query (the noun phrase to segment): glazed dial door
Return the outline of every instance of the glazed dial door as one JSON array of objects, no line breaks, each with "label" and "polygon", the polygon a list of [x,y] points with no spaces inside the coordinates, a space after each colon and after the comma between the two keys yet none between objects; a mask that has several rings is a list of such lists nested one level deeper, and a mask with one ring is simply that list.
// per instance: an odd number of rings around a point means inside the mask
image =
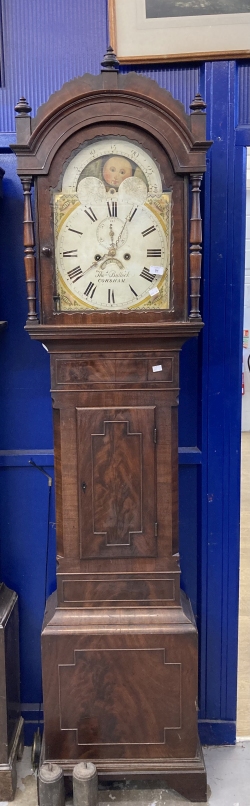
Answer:
[{"label": "glazed dial door", "polygon": [[57,297],[60,302],[60,310],[91,310],[102,311],[157,308],[167,310],[170,306],[170,253],[171,231],[171,191],[162,193],[162,183],[159,171],[151,156],[131,142],[121,139],[108,137],[99,139],[96,143],[82,147],[66,166],[62,182],[62,192],[54,194],[54,223],[56,254],[56,273]]}]

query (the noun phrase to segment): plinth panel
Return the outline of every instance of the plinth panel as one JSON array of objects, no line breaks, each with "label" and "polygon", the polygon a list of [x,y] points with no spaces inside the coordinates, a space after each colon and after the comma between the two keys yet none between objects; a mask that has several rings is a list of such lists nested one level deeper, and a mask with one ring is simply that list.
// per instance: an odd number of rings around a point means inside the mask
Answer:
[{"label": "plinth panel", "polygon": [[[181,665],[177,663],[167,663],[165,649],[160,649],[100,650],[79,650],[74,653],[75,665],[59,666],[59,680],[61,719],[62,730],[75,730],[77,734],[77,744],[85,746],[119,744],[165,744],[165,730],[169,728],[181,728]],[[80,699],[71,697],[73,691],[84,691],[84,698]]]},{"label": "plinth panel", "polygon": [[[45,736],[45,752],[47,760],[64,759],[146,759],[195,758],[197,747],[197,722],[196,699],[197,677],[197,636],[195,628],[189,622],[171,625],[171,619],[167,619],[165,627],[154,634],[149,633],[151,616],[146,614],[138,625],[132,614],[127,619],[127,626],[121,626],[112,610],[106,626],[98,626],[98,614],[92,618],[90,610],[84,619],[84,629],[79,625],[75,633],[70,635],[69,624],[63,626],[64,614],[57,611],[61,626],[50,633],[50,626],[45,627],[42,636]],[[183,615],[180,607],[173,615],[174,621]]]}]

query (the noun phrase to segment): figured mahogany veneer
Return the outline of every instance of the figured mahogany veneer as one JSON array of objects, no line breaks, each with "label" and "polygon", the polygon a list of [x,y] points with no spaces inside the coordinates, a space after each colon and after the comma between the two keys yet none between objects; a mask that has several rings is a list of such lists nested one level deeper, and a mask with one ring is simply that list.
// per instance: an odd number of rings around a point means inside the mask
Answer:
[{"label": "figured mahogany veneer", "polygon": [[155,556],[156,552],[155,517],[155,447],[154,443],[155,413],[154,407],[136,407],[127,409],[113,408],[77,409],[77,439],[79,494],[80,538],[80,557],[83,558]]},{"label": "figured mahogany veneer", "polygon": [[[45,727],[45,757],[62,762],[66,775],[80,757],[95,760],[100,778],[159,777],[191,798],[206,798],[206,777],[197,735],[197,633],[190,608],[180,596],[178,550],[177,446],[177,416],[180,337],[174,349],[159,348],[156,338],[155,349],[145,350],[142,342],[124,344],[120,351],[110,344],[110,351],[89,350],[89,342],[71,342],[67,352],[67,341],[59,353],[58,342],[47,341],[51,354],[52,392],[54,410],[58,544],[57,607],[47,614],[42,636]],[[163,373],[153,373],[152,367],[161,364]]]},{"label": "figured mahogany veneer", "polygon": [[[43,759],[60,763],[68,776],[79,759],[91,759],[96,764],[100,778],[109,780],[141,778],[161,779],[192,800],[206,800],[206,776],[197,734],[197,632],[190,605],[180,592],[178,542],[178,462],[177,415],[179,384],[179,352],[186,339],[197,336],[202,326],[199,309],[202,232],[199,199],[206,154],[204,102],[197,95],[188,117],[180,104],[154,82],[134,74],[119,75],[114,54],[108,53],[100,77],[88,76],[70,82],[50,98],[32,121],[26,101],[17,105],[17,140],[18,172],[24,185],[25,201],[24,245],[29,310],[27,328],[31,338],[41,340],[50,352],[54,429],[57,538],[57,592],[48,602],[42,636],[44,702],[44,736]],[[58,308],[54,253],[53,192],[61,190],[62,176],[69,159],[82,145],[110,135],[126,139],[145,150],[158,166],[164,191],[171,191],[172,207],[170,308],[166,310],[81,311],[61,312]],[[35,297],[35,240],[30,199],[31,185],[36,181],[36,245],[40,322]],[[191,209],[188,213],[189,179],[192,192]]]}]

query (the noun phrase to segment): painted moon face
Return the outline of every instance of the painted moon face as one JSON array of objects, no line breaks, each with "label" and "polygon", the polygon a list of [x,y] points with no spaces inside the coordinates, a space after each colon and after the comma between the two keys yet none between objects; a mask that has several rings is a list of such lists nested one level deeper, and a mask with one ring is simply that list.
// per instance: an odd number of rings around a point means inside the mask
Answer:
[{"label": "painted moon face", "polygon": [[[162,191],[162,183],[159,170],[152,157],[139,145],[121,137],[102,137],[80,148],[78,152],[72,157],[65,170],[62,182],[62,193],[77,193],[79,186],[85,178],[94,178],[102,182],[108,193],[111,189],[115,192],[122,188],[124,182],[132,179],[136,179],[144,183],[148,197],[160,198]],[[113,164],[113,171],[111,170]],[[113,180],[111,175],[113,173]]]}]

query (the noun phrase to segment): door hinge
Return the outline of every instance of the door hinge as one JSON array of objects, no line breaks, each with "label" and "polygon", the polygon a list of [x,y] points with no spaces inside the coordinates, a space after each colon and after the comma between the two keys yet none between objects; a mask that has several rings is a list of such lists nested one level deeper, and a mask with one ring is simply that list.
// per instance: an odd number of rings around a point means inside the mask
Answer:
[{"label": "door hinge", "polygon": [[155,537],[159,536],[158,535],[158,524],[156,521],[155,526]]},{"label": "door hinge", "polygon": [[157,441],[157,430],[158,429],[154,428],[154,442],[156,445]]}]

